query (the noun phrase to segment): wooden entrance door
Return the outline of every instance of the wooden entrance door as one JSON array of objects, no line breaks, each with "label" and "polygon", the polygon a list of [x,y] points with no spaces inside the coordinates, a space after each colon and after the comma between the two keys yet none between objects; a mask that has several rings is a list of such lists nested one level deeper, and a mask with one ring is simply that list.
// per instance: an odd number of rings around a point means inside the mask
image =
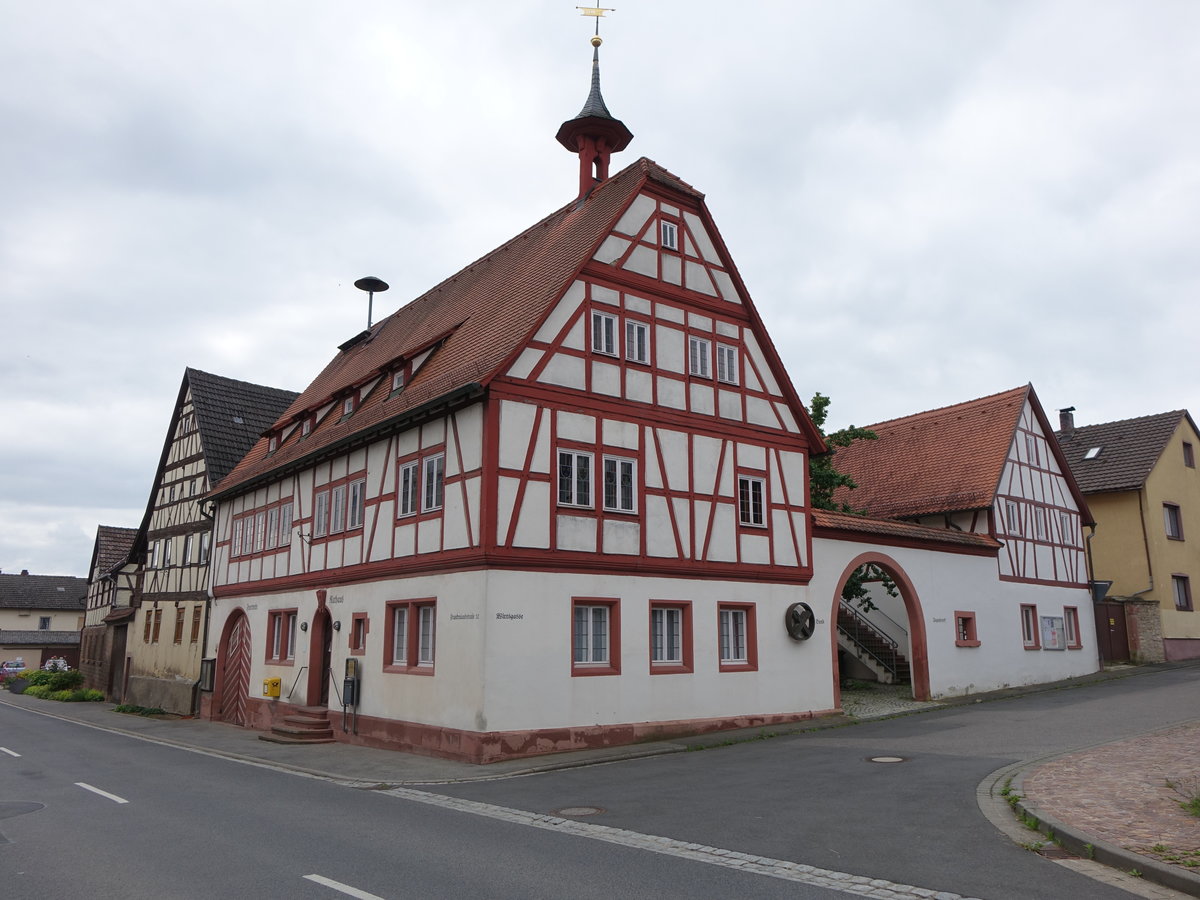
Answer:
[{"label": "wooden entrance door", "polygon": [[1095,605],[1095,614],[1098,644],[1102,661],[1107,662],[1125,661],[1130,658],[1124,606],[1120,603],[1100,602]]},{"label": "wooden entrance door", "polygon": [[244,726],[246,722],[246,712],[249,689],[251,658],[251,637],[249,623],[245,616],[241,614],[232,625],[224,651],[223,669],[224,679],[221,703],[220,719],[229,723]]}]

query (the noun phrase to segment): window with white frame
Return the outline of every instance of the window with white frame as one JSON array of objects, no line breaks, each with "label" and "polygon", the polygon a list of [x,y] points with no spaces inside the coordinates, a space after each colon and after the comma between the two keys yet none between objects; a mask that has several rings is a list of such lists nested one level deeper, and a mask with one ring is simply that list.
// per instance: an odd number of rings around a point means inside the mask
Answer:
[{"label": "window with white frame", "polygon": [[750,526],[765,526],[765,508],[764,504],[765,488],[765,480],[761,477],[745,475],[738,475],[738,511],[740,524]]},{"label": "window with white frame", "polygon": [[198,562],[205,565],[209,560],[211,535],[207,532],[203,532],[200,537],[199,556]]},{"label": "window with white frame", "polygon": [[625,356],[627,360],[638,363],[648,363],[649,334],[649,326],[645,323],[633,320],[626,320],[625,327]]},{"label": "window with white frame", "polygon": [[1040,649],[1040,644],[1037,610],[1035,605],[1023,604],[1020,608],[1022,643],[1026,649]]},{"label": "window with white frame", "polygon": [[604,498],[604,509],[622,512],[636,512],[635,496],[636,492],[636,465],[634,460],[607,456],[603,458]]},{"label": "window with white frame", "polygon": [[650,610],[651,672],[692,672],[691,643],[691,606],[686,603],[666,603],[652,601]]},{"label": "window with white frame", "polygon": [[748,617],[748,610],[740,607],[721,607],[719,611],[719,643],[720,663],[727,665],[747,664],[749,660]]},{"label": "window with white frame", "polygon": [[311,417],[307,417],[303,420],[302,427],[302,437],[305,437],[311,434],[313,426],[313,420]]},{"label": "window with white frame", "polygon": [[1068,649],[1081,649],[1081,638],[1079,625],[1078,610],[1076,607],[1064,607],[1064,630],[1066,641],[1066,645]]},{"label": "window with white frame", "polygon": [[405,373],[402,369],[398,371],[394,372],[392,376],[391,389],[393,393],[401,391],[405,385]]},{"label": "window with white frame", "polygon": [[296,629],[298,617],[297,609],[271,611],[268,615],[268,661],[278,663],[294,660],[296,647]]},{"label": "window with white frame", "polygon": [[689,371],[692,376],[704,378],[711,378],[711,342],[706,339],[693,336],[689,336]]},{"label": "window with white frame", "polygon": [[315,497],[313,523],[313,537],[325,537],[329,532],[330,510],[330,497],[328,491],[320,491]]},{"label": "window with white frame", "polygon": [[425,458],[422,464],[422,489],[423,493],[422,508],[423,512],[442,509],[444,500],[444,453]]},{"label": "window with white frame", "polygon": [[1005,507],[1006,530],[1009,535],[1021,535],[1021,530],[1019,512],[1019,504],[1014,500],[1005,500]]},{"label": "window with white frame", "polygon": [[1036,466],[1039,462],[1037,441],[1035,436],[1031,434],[1025,434],[1026,451],[1028,462]]},{"label": "window with white frame", "polygon": [[254,520],[255,535],[254,542],[254,552],[260,552],[265,549],[267,516],[265,510],[256,513]]},{"label": "window with white frame", "polygon": [[611,662],[610,649],[610,625],[611,605],[606,603],[591,604],[577,601],[573,607],[573,662],[575,666],[609,666]]},{"label": "window with white frame", "polygon": [[616,344],[617,334],[617,318],[609,314],[598,312],[592,312],[592,348],[594,352],[612,356],[617,354]]},{"label": "window with white frame", "polygon": [[1047,536],[1047,525],[1046,510],[1041,507],[1035,507],[1035,532],[1037,540],[1046,540]]},{"label": "window with white frame", "polygon": [[343,402],[342,413],[343,417],[346,417],[352,414],[355,410],[356,402],[354,396],[344,398]]},{"label": "window with white frame", "polygon": [[278,506],[273,506],[267,512],[266,531],[265,540],[267,549],[273,549],[278,545],[279,531],[279,514],[280,510]]},{"label": "window with white frame", "polygon": [[678,225],[675,223],[664,220],[661,223],[661,244],[664,249],[674,250],[678,250]]},{"label": "window with white frame", "polygon": [[291,533],[293,521],[293,501],[286,501],[279,506],[279,516],[277,546],[286,549],[290,548],[291,542]]},{"label": "window with white frame", "polygon": [[560,505],[591,506],[591,487],[592,479],[591,470],[592,458],[591,454],[576,451],[560,450],[558,454],[558,501]]},{"label": "window with white frame", "polygon": [[737,349],[731,345],[718,344],[716,349],[717,357],[717,377],[720,382],[737,385],[739,380],[737,354]]},{"label": "window with white frame", "polygon": [[345,530],[346,512],[346,484],[341,484],[332,488],[330,492],[329,534],[341,533]]},{"label": "window with white frame", "polygon": [[1075,546],[1074,531],[1072,524],[1072,517],[1070,513],[1060,511],[1059,516],[1060,520],[1061,540],[1064,545]]},{"label": "window with white frame", "polygon": [[349,503],[347,511],[347,529],[351,530],[363,527],[365,508],[365,479],[358,479],[349,484]]},{"label": "window with white frame", "polygon": [[173,541],[170,537],[163,540],[163,551],[162,564],[163,568],[169,568],[172,564],[172,555]]},{"label": "window with white frame", "polygon": [[418,473],[419,465],[417,461],[402,463],[399,470],[398,484],[397,513],[398,517],[413,515],[417,512],[418,483]]},{"label": "window with white frame", "polygon": [[432,674],[435,661],[436,643],[436,602],[432,599],[392,602],[387,605],[388,615],[387,631],[385,639],[385,668],[392,671],[399,670],[428,674]]},{"label": "window with white frame", "polygon": [[242,553],[245,555],[251,555],[254,551],[254,536],[255,532],[254,521],[254,514],[245,515],[245,525],[243,529],[243,536]]},{"label": "window with white frame", "polygon": [[180,564],[186,566],[191,564],[192,560],[192,552],[194,535],[189,534],[184,537],[183,551]]}]

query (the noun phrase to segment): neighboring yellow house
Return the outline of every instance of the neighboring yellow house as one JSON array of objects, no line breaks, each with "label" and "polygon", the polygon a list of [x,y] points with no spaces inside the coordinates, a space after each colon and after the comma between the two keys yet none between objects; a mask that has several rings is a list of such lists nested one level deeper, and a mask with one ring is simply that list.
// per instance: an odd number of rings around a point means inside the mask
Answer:
[{"label": "neighboring yellow house", "polygon": [[[1200,589],[1200,472],[1196,464],[1200,433],[1189,412],[1183,410],[1076,428],[1072,408],[1061,411],[1058,440],[1098,525],[1090,542],[1092,580],[1102,587],[1110,581],[1102,606],[1114,605],[1108,612],[1098,609],[1097,621],[1109,623],[1114,644],[1119,644],[1122,623],[1127,630],[1127,657],[1143,662],[1200,658],[1200,615],[1196,610],[1196,591]],[[1121,658],[1118,645],[1105,658]]]}]

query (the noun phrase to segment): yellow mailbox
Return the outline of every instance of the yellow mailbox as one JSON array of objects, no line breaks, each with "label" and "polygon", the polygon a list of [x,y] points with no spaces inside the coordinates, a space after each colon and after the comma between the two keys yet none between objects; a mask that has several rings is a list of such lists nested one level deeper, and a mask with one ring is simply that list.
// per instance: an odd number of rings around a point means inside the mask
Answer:
[{"label": "yellow mailbox", "polygon": [[263,696],[268,697],[276,698],[280,697],[281,691],[281,678],[269,678],[263,680]]}]

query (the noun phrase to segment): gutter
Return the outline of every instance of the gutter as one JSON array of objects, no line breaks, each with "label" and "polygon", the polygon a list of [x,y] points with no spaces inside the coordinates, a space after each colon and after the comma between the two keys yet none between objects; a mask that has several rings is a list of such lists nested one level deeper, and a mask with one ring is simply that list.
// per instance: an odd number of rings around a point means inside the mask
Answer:
[{"label": "gutter", "polygon": [[478,382],[472,382],[409,410],[393,418],[384,420],[368,430],[356,432],[334,443],[321,447],[311,453],[269,470],[229,488],[209,495],[205,499],[215,503],[227,498],[249,492],[267,482],[273,481],[316,464],[326,458],[338,455],[350,449],[368,443],[382,435],[431,416],[436,411],[483,395],[485,388]]}]

